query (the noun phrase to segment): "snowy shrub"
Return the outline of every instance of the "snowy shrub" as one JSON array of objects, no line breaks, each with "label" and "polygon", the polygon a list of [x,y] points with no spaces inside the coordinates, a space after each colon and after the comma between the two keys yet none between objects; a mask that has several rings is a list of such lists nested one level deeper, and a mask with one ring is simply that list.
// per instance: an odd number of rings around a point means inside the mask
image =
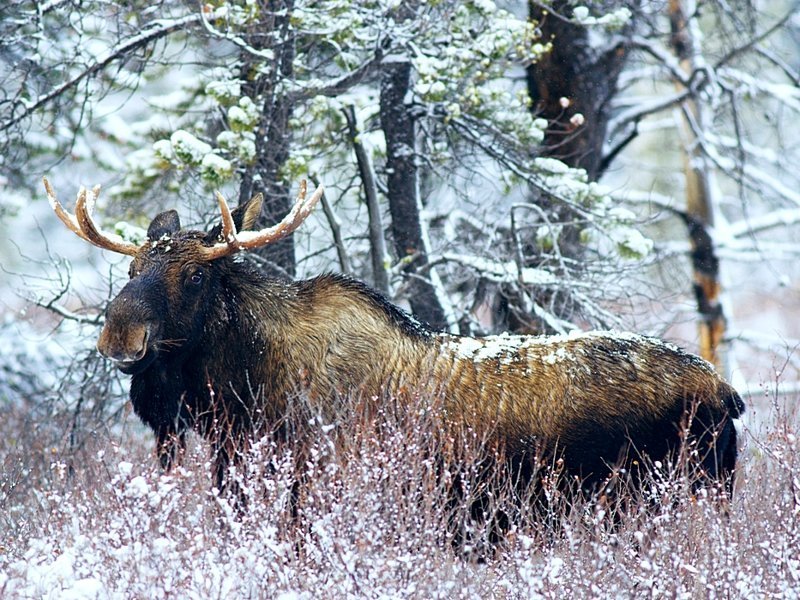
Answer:
[{"label": "snowy shrub", "polygon": [[[229,497],[215,493],[208,478],[207,449],[194,438],[182,466],[167,475],[157,471],[140,435],[131,432],[117,442],[97,439],[71,471],[58,466],[71,458],[57,449],[38,469],[35,493],[7,498],[4,507],[15,519],[0,555],[0,588],[6,596],[24,598],[156,598],[177,597],[337,598],[348,597],[465,598],[724,597],[728,598],[791,597],[800,580],[797,552],[800,492],[796,418],[771,408],[772,424],[750,444],[733,503],[722,509],[711,491],[693,495],[678,471],[662,470],[652,479],[645,501],[578,501],[552,491],[549,515],[523,510],[494,551],[473,552],[454,542],[454,524],[468,524],[469,509],[451,498],[453,482],[431,458],[430,421],[418,411],[400,414],[389,406],[376,412],[352,414],[352,421],[325,424],[312,417],[295,423],[315,439],[309,448],[267,439],[254,446],[247,473],[237,473],[248,507],[242,514]],[[450,447],[451,473],[469,474],[475,446]],[[495,507],[509,510],[513,505],[501,491],[493,501]],[[469,540],[478,540],[489,531],[474,521]],[[460,482],[466,490],[476,482],[467,477]]]}]

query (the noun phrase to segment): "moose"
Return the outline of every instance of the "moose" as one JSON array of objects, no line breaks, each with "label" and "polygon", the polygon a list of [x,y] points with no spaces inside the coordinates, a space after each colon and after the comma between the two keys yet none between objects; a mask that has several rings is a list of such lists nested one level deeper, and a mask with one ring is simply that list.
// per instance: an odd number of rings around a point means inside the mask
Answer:
[{"label": "moose", "polygon": [[213,455],[213,475],[216,485],[224,490],[229,466],[242,460],[252,439],[279,423],[301,393],[323,413],[341,396],[409,398],[412,392],[440,395],[443,421],[461,424],[483,434],[517,465],[540,455],[554,457],[573,478],[579,478],[588,489],[603,482],[613,469],[638,464],[636,459],[667,460],[691,443],[698,480],[719,485],[731,496],[737,455],[737,433],[733,422],[745,409],[739,394],[705,360],[654,337],[618,332],[582,332],[549,336],[500,335],[474,339],[435,331],[420,323],[365,284],[344,275],[326,274],[296,282],[267,277],[238,252],[270,244],[292,233],[307,218],[322,194],[321,186],[308,199],[304,181],[292,211],[276,225],[253,232],[263,201],[260,193],[231,211],[222,194],[216,194],[222,221],[207,232],[182,228],[175,209],[160,213],[150,224],[142,246],[100,230],[91,215],[99,188],[79,190],[74,215],[64,210],[46,178],[44,183],[53,211],[70,230],[96,247],[131,256],[130,279],[109,305],[96,348],[131,378],[130,397],[134,411],[154,431],[160,464],[168,470],[181,454],[187,431],[194,429],[209,440]]}]

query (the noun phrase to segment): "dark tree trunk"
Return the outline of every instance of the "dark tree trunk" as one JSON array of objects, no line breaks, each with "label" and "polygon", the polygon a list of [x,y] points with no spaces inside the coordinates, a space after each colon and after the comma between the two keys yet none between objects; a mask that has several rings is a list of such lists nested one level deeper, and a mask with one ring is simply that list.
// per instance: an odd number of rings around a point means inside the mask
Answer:
[{"label": "dark tree trunk", "polygon": [[[610,102],[617,90],[617,82],[627,54],[624,45],[620,44],[604,49],[593,47],[590,42],[587,28],[563,20],[553,15],[544,15],[536,2],[530,2],[530,17],[540,23],[543,41],[554,41],[552,51],[527,68],[527,84],[534,111],[550,123],[546,133],[542,151],[543,155],[559,159],[570,166],[584,168],[593,182],[601,176],[606,165],[603,160],[603,148],[610,111]],[[570,2],[558,1],[552,6],[556,12],[571,11]],[[583,125],[577,124],[573,119],[579,112],[583,117]],[[567,107],[562,106],[562,98],[569,102]]]},{"label": "dark tree trunk", "polygon": [[[541,155],[559,159],[569,166],[586,170],[590,180],[595,181],[601,176],[606,165],[603,159],[603,149],[610,112],[610,103],[617,90],[617,83],[626,55],[624,46],[619,44],[603,49],[591,45],[587,28],[544,13],[537,3],[530,2],[530,18],[539,21],[543,40],[553,41],[552,51],[527,68],[527,83],[533,109],[537,115],[546,119],[549,123],[541,150]],[[561,253],[566,257],[579,258],[582,250],[576,227],[566,226],[561,236]],[[570,223],[575,216],[567,205],[552,203],[548,197],[544,196],[535,200],[540,207],[552,213],[555,221]],[[559,13],[571,10],[571,4],[563,0],[553,3],[553,9]],[[582,115],[582,123],[577,116]]]},{"label": "dark tree trunk", "polygon": [[[590,180],[597,180],[607,166],[603,151],[610,111],[610,102],[617,90],[617,82],[626,57],[626,49],[622,43],[601,49],[591,44],[587,28],[569,22],[550,12],[546,13],[536,1],[529,3],[529,18],[539,23],[543,41],[552,42],[552,51],[527,68],[527,84],[533,111],[549,123],[539,155],[558,159],[570,166],[586,170]],[[498,330],[509,330],[521,333],[552,333],[550,327],[541,319],[528,313],[517,286],[501,285],[493,305],[494,328]],[[564,224],[558,236],[559,254],[576,265],[581,265],[583,251],[578,228],[570,224],[578,218],[569,206],[538,193],[531,198],[548,216],[551,222]],[[568,291],[528,290],[531,300],[558,319],[571,320],[575,318],[574,305]],[[524,266],[545,267],[559,272],[560,264],[550,264],[541,254],[533,240],[520,240]],[[559,0],[551,5],[554,13],[569,14],[572,9],[571,3]]]},{"label": "dark tree trunk", "polygon": [[[252,46],[260,50],[267,49],[274,51],[275,59],[271,65],[265,65],[264,60],[244,53],[241,70],[241,79],[247,82],[243,87],[244,94],[252,98],[256,104],[261,103],[261,114],[256,133],[256,161],[243,172],[238,202],[244,202],[257,193],[262,191],[265,200],[262,214],[257,223],[257,227],[267,227],[280,221],[290,211],[293,201],[290,184],[282,181],[279,172],[289,156],[290,138],[289,121],[292,115],[292,108],[280,91],[280,83],[292,77],[295,52],[295,33],[288,23],[294,0],[270,0],[262,9],[263,19],[252,31],[249,41]],[[269,274],[295,277],[296,263],[293,236],[289,237],[258,249],[257,254],[267,262]]]},{"label": "dark tree trunk", "polygon": [[386,163],[388,198],[391,217],[391,227],[396,255],[399,260],[409,259],[403,270],[408,278],[408,295],[412,310],[416,317],[437,329],[446,329],[448,325],[445,313],[434,288],[426,276],[417,272],[428,263],[427,252],[419,211],[420,207],[418,172],[415,147],[416,130],[413,118],[406,103],[406,97],[410,93],[412,66],[409,61],[388,61],[383,65],[380,96],[380,119],[386,142]]}]

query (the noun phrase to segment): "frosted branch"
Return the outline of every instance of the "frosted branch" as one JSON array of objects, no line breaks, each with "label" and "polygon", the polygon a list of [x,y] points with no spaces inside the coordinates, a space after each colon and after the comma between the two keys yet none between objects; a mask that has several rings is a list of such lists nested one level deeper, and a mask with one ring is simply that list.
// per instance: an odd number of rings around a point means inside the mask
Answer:
[{"label": "frosted branch", "polygon": [[354,70],[339,77],[326,81],[313,80],[309,83],[302,85],[298,83],[296,88],[288,92],[287,96],[290,102],[295,102],[307,98],[312,98],[316,96],[334,97],[342,94],[361,82],[378,69],[383,57],[383,50],[379,47],[372,58],[364,63]]},{"label": "frosted branch", "polygon": [[215,37],[228,41],[248,54],[255,56],[271,63],[275,60],[274,52],[270,49],[258,49],[249,44],[241,37],[228,32],[221,31],[212,25],[207,18],[205,11],[201,11],[202,24],[207,31]]},{"label": "frosted branch", "polygon": [[776,227],[789,227],[800,223],[800,209],[785,209],[771,212],[767,214],[757,217],[748,218],[729,225],[728,230],[732,236],[739,237],[754,233],[766,231]]},{"label": "frosted branch", "polygon": [[112,63],[125,57],[130,53],[150,43],[177,31],[182,31],[188,26],[200,20],[202,16],[198,13],[186,16],[182,18],[166,20],[162,19],[154,21],[149,27],[133,37],[128,39],[101,57],[94,63],[56,88],[25,105],[24,110],[1,125],[0,131],[4,131],[16,125],[33,114],[39,109],[67,91],[75,87],[82,81],[102,71]]},{"label": "frosted branch", "polygon": [[692,95],[691,89],[687,88],[681,91],[662,98],[660,97],[625,110],[615,117],[610,120],[608,127],[609,137],[612,137],[629,123],[638,121],[649,115],[654,114],[673,107],[681,103]]},{"label": "frosted branch", "polygon": [[635,36],[630,41],[631,47],[640,49],[653,57],[669,72],[671,78],[675,81],[681,83],[684,87],[688,87],[689,81],[684,70],[683,70],[675,56],[659,45],[645,38],[639,36]]}]

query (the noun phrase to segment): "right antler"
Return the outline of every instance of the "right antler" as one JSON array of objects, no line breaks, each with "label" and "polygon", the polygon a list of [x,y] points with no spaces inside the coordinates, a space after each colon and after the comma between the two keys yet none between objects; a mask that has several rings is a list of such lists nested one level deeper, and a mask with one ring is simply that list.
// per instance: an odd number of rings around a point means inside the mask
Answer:
[{"label": "right antler", "polygon": [[132,243],[126,241],[115,234],[103,233],[98,229],[91,216],[91,212],[101,187],[96,185],[91,192],[91,196],[87,201],[87,191],[82,185],[78,193],[74,215],[67,212],[56,198],[54,191],[46,177],[42,178],[50,204],[59,219],[73,232],[86,241],[98,247],[131,256],[137,254],[139,247]]},{"label": "right antler", "polygon": [[323,187],[319,185],[310,198],[306,198],[307,187],[306,181],[302,179],[296,201],[293,207],[283,220],[275,225],[256,231],[247,231],[237,232],[227,200],[217,191],[217,198],[222,218],[222,241],[210,247],[202,247],[201,251],[207,260],[212,260],[235,253],[243,249],[252,249],[272,243],[289,235],[303,223],[323,194]]}]

